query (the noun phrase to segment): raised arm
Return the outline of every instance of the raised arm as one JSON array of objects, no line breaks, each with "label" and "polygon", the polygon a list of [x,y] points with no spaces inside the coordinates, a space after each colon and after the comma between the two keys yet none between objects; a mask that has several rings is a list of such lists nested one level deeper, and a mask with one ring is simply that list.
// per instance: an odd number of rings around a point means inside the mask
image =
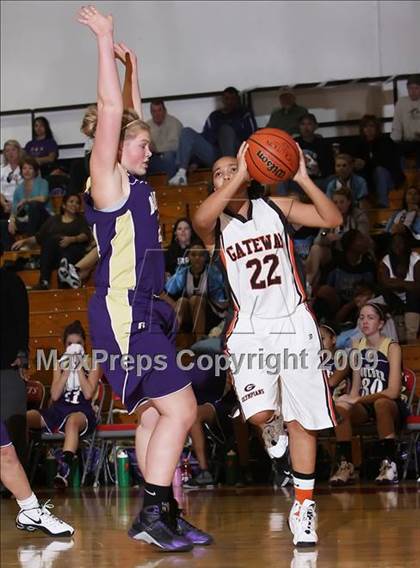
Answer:
[{"label": "raised arm", "polygon": [[229,202],[243,185],[249,181],[249,177],[245,159],[245,154],[248,149],[248,145],[245,141],[241,146],[237,154],[238,166],[237,172],[227,184],[223,188],[213,192],[200,206],[197,210],[193,218],[192,224],[194,229],[208,249],[212,249],[214,245],[215,239],[214,231],[219,217]]},{"label": "raised arm", "polygon": [[121,176],[117,167],[117,160],[120,138],[123,103],[116,63],[114,55],[113,26],[112,16],[104,16],[93,6],[80,8],[78,18],[79,22],[89,27],[96,36],[98,49],[97,118],[96,132],[90,160],[90,169],[92,181],[91,193],[97,207],[107,207],[122,197]]},{"label": "raised arm", "polygon": [[341,225],[343,221],[342,215],[334,203],[327,197],[325,193],[314,184],[308,175],[304,155],[298,146],[300,156],[299,169],[293,179],[301,187],[312,202],[311,204],[305,204],[289,198],[275,197],[270,199],[283,211],[289,222],[299,224],[308,227],[331,228]]},{"label": "raised arm", "polygon": [[115,56],[125,65],[125,73],[123,89],[122,93],[124,109],[134,109],[142,121],[143,119],[141,96],[138,74],[138,67],[137,58],[134,52],[127,47],[124,43],[121,42],[114,44],[114,50]]}]

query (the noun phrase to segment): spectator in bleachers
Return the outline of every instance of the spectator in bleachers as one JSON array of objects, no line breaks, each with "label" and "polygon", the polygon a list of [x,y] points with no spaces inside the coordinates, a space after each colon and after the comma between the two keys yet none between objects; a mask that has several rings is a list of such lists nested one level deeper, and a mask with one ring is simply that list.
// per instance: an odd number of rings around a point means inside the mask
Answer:
[{"label": "spectator in bleachers", "polygon": [[180,265],[173,276],[166,282],[165,291],[170,297],[177,302],[176,310],[180,323],[180,328],[184,330],[186,326],[190,327],[198,340],[203,338],[211,328],[217,326],[224,317],[227,306],[227,300],[223,276],[220,270],[215,263],[209,263],[208,253],[201,242],[194,242],[188,249],[189,264]]},{"label": "spectator in bleachers", "polygon": [[405,191],[403,201],[403,208],[400,210],[393,213],[389,219],[385,228],[385,232],[393,234],[405,231],[405,228],[409,229],[412,235],[416,240],[420,240],[420,189],[412,186],[407,188]]},{"label": "spectator in bleachers", "polygon": [[251,111],[241,106],[239,91],[233,87],[228,87],[223,91],[222,100],[222,107],[218,110],[212,112],[207,119],[201,134],[197,133],[193,128],[182,128],[176,161],[179,171],[167,182],[171,185],[187,185],[187,169],[193,158],[198,160],[201,164],[210,167],[217,158],[224,155],[235,156],[242,142],[246,140],[256,129],[255,119]]},{"label": "spectator in bleachers", "polygon": [[191,242],[196,236],[193,230],[190,219],[185,218],[179,218],[175,224],[173,230],[171,242],[165,253],[165,270],[168,276],[172,276],[179,266],[189,263],[188,254],[188,249],[191,244]]},{"label": "spectator in bleachers", "polygon": [[331,320],[335,320],[336,314],[343,305],[351,301],[353,297],[355,287],[360,281],[374,282],[376,273],[376,265],[369,251],[369,242],[364,234],[358,230],[352,229],[343,234],[341,241],[342,252],[338,254],[333,267],[327,276],[326,283],[317,290],[313,307],[319,319],[323,318]]},{"label": "spectator in bleachers", "polygon": [[299,135],[296,140],[305,155],[307,171],[312,180],[321,188],[325,188],[327,178],[334,173],[334,156],[331,144],[325,140],[322,136],[315,133],[318,125],[315,115],[311,113],[305,113],[299,120]]},{"label": "spectator in bleachers", "polygon": [[[361,307],[358,323],[363,335],[361,339],[355,341],[353,347],[361,352],[361,369],[352,371],[352,386],[350,394],[341,396],[336,402],[336,407],[343,420],[335,428],[337,438],[336,453],[336,466],[329,484],[336,486],[343,486],[354,482],[355,478],[351,445],[353,425],[361,425],[373,418],[376,422],[378,433],[378,453],[381,459],[379,472],[375,481],[380,485],[398,484],[398,473],[396,463],[397,446],[396,435],[407,415],[406,398],[402,384],[402,370],[401,349],[398,343],[382,334],[385,321],[384,307],[379,304],[368,304]],[[372,356],[376,356],[377,360],[376,365]]]},{"label": "spectator in bleachers", "polygon": [[391,137],[399,146],[402,155],[406,156],[411,154],[415,155],[417,168],[420,168],[420,74],[410,77],[407,81],[407,85],[408,97],[402,97],[396,102]]},{"label": "spectator in bleachers", "polygon": [[182,123],[176,118],[168,113],[163,99],[154,99],[150,105],[150,111],[153,118],[146,123],[150,126],[151,137],[152,143],[151,147],[153,153],[149,161],[148,174],[162,173],[166,173],[168,178],[172,178],[175,174],[177,170],[176,163],[176,158],[182,127]]},{"label": "spectator in bleachers", "polygon": [[69,263],[74,264],[84,256],[87,244],[91,237],[90,229],[84,217],[80,212],[81,204],[81,199],[79,195],[68,195],[63,198],[61,213],[50,217],[35,235],[15,242],[11,249],[18,250],[24,246],[32,246],[38,243],[41,247],[40,270],[40,280],[35,289],[49,289],[51,274],[54,268],[58,267],[62,258],[66,258]]},{"label": "spectator in bleachers", "polygon": [[376,197],[376,202],[378,207],[385,208],[389,206],[389,200],[388,195],[390,190],[399,186],[404,182],[404,175],[401,168],[398,149],[393,140],[381,132],[381,124],[378,118],[374,115],[364,115],[359,123],[360,135],[353,145],[351,150],[351,154],[354,158],[354,170],[367,181],[369,188],[375,189]]},{"label": "spectator in bleachers", "polygon": [[10,139],[5,142],[3,149],[3,160],[0,172],[0,210],[1,240],[4,250],[9,250],[11,245],[11,240],[8,228],[8,221],[12,210],[13,196],[16,188],[23,180],[21,173],[20,165],[23,155],[23,151],[18,141]]},{"label": "spectator in bleachers", "polygon": [[387,300],[391,307],[394,306],[394,310],[404,313],[404,318],[407,343],[416,343],[420,321],[420,254],[412,250],[412,238],[410,233],[407,229],[403,232],[397,232],[392,237],[388,254],[383,259],[379,266],[379,281],[384,288],[389,294]]},{"label": "spectator in bleachers", "polygon": [[27,414],[28,429],[43,429],[49,433],[62,432],[65,437],[62,451],[56,452],[56,456],[58,463],[55,485],[59,488],[67,488],[72,466],[79,444],[80,437],[93,431],[97,422],[92,403],[102,372],[99,368],[93,369],[89,372],[84,368],[84,362],[86,335],[80,321],[74,321],[65,328],[63,335],[63,344],[65,348],[65,352],[60,359],[58,368],[54,370],[53,379],[50,392],[52,403],[47,409],[29,410]]},{"label": "spectator in bleachers", "polygon": [[302,116],[308,113],[308,110],[304,107],[297,105],[296,102],[295,96],[292,90],[287,88],[280,88],[279,93],[280,108],[278,108],[272,111],[270,118],[267,124],[267,127],[280,129],[285,131],[291,135],[299,135],[299,122]]},{"label": "spectator in bleachers", "polygon": [[348,154],[339,153],[335,158],[335,175],[330,180],[327,185],[326,192],[328,197],[333,198],[334,192],[343,187],[349,189],[352,194],[352,199],[360,208],[365,208],[369,205],[367,201],[368,191],[367,183],[363,177],[354,174],[354,158]]},{"label": "spectator in bleachers", "polygon": [[[293,236],[294,249],[299,258],[304,262],[307,258],[313,245],[313,243],[318,233],[318,228],[306,227],[302,225],[292,224],[292,225],[294,231]],[[288,192],[288,197],[304,203],[308,202],[307,196],[301,192],[296,192],[292,190]]]},{"label": "spectator in bleachers", "polygon": [[344,234],[350,230],[355,229],[361,232],[368,241],[370,246],[373,246],[369,234],[369,221],[366,212],[355,206],[352,199],[352,195],[350,190],[346,188],[341,188],[336,191],[333,196],[333,200],[343,217],[343,224],[334,229],[328,230],[323,229],[319,232],[309,253],[306,263],[306,275],[308,284],[313,288],[319,281],[321,273],[321,269],[335,259],[338,253],[342,250],[341,241]]},{"label": "spectator in bleachers", "polygon": [[45,117],[41,116],[35,119],[33,125],[34,138],[25,145],[25,152],[37,161],[43,176],[49,175],[54,168],[59,153],[58,146],[55,140],[48,120]]},{"label": "spectator in bleachers", "polygon": [[17,233],[25,234],[31,236],[35,234],[49,217],[51,213],[51,206],[49,202],[49,191],[48,182],[39,175],[39,166],[36,160],[30,157],[25,157],[21,163],[21,170],[23,182],[17,186],[13,198],[12,211],[9,219],[9,223],[8,227],[9,233],[13,236]]},{"label": "spectator in bleachers", "polygon": [[1,213],[9,217],[12,208],[13,200],[13,196],[17,186],[23,181],[20,165],[23,155],[23,151],[18,141],[10,139],[6,141],[3,147],[3,161],[0,172],[0,185],[1,191],[0,195]]},{"label": "spectator in bleachers", "polygon": [[[350,323],[353,327],[346,329],[337,335],[336,346],[339,349],[350,349],[352,341],[361,338],[362,334],[357,324],[359,311],[364,304],[373,303],[385,304],[385,299],[383,295],[377,291],[377,287],[374,283],[362,281],[355,285],[353,298],[339,309],[336,316],[336,321],[338,325],[342,325],[347,327]],[[386,313],[386,320],[383,329],[383,333],[394,340],[399,342],[399,339],[395,323],[391,315]]]}]

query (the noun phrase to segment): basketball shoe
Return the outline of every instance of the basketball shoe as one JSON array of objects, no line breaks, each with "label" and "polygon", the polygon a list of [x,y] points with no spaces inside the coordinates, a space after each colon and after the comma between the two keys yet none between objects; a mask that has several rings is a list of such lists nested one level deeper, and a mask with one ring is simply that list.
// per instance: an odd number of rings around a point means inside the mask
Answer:
[{"label": "basketball shoe", "polygon": [[213,540],[212,536],[197,528],[182,517],[182,509],[179,508],[178,503],[175,499],[170,499],[169,508],[170,523],[175,529],[176,533],[183,537],[192,544],[198,546],[204,546],[212,544]]},{"label": "basketball shoe", "polygon": [[329,481],[330,485],[335,486],[344,486],[349,485],[354,483],[356,479],[355,475],[354,466],[352,463],[344,459],[342,459],[338,465],[337,463],[337,468],[334,474],[330,477]]},{"label": "basketball shoe", "polygon": [[26,530],[30,532],[34,531],[38,529],[52,536],[59,536],[68,537],[74,535],[74,530],[71,526],[55,516],[51,514],[49,509],[53,509],[53,506],[48,500],[44,505],[37,508],[24,510],[19,511],[16,520],[16,527],[22,530]]},{"label": "basketball shoe", "polygon": [[379,473],[375,480],[376,483],[382,485],[390,485],[399,483],[398,472],[396,464],[392,461],[388,459],[384,459],[381,463]]},{"label": "basketball shoe", "polygon": [[59,265],[58,272],[58,277],[61,283],[67,284],[73,289],[81,287],[81,280],[76,268],[73,264],[69,263],[66,258],[62,258]]},{"label": "basketball shoe", "polygon": [[131,538],[145,542],[149,544],[153,544],[159,548],[161,552],[183,552],[190,551],[193,547],[192,543],[183,536],[177,533],[174,526],[171,522],[170,518],[169,503],[162,503],[158,505],[152,505],[143,509],[138,515],[128,533]]},{"label": "basketball shoe", "polygon": [[308,547],[316,545],[318,538],[316,532],[317,519],[316,506],[314,501],[306,499],[302,505],[299,501],[295,500],[289,515],[288,525],[293,535],[293,544],[298,547]]},{"label": "basketball shoe", "polygon": [[286,452],[288,445],[288,437],[284,430],[282,416],[276,415],[271,421],[265,424],[262,433],[264,442],[267,452],[271,458],[281,458]]},{"label": "basketball shoe", "polygon": [[289,459],[289,452],[286,448],[286,453],[280,458],[276,458],[272,459],[272,479],[274,487],[285,487],[293,482],[293,478],[290,466]]},{"label": "basketball shoe", "polygon": [[201,470],[195,477],[184,484],[184,487],[188,488],[207,487],[209,486],[214,487],[215,481],[211,473],[207,470]]}]

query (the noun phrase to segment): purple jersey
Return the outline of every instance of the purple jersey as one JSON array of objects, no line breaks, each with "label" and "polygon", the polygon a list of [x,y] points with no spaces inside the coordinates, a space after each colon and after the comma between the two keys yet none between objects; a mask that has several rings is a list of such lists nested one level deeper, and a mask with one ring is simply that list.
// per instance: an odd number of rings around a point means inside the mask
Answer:
[{"label": "purple jersey", "polygon": [[[164,253],[161,247],[159,220],[155,193],[148,183],[128,174],[130,189],[129,197],[113,209],[95,210],[90,194],[85,193],[85,214],[98,246],[99,260],[95,278],[96,290],[89,303],[89,326],[94,349],[103,350],[108,354],[107,360],[101,363],[101,367],[114,392],[119,395],[130,413],[140,404],[151,398],[160,398],[184,388],[190,384],[188,375],[177,366],[176,359],[176,347],[175,342],[176,322],[175,313],[172,307],[158,297],[163,290],[165,273]],[[162,357],[165,362],[163,367],[154,363],[147,371],[139,372],[136,367],[127,369],[122,363],[125,355],[136,357],[145,355],[153,362]]]},{"label": "purple jersey", "polygon": [[132,174],[128,174],[130,189],[130,193],[127,200],[114,211],[107,209],[101,210],[95,209],[90,193],[85,193],[85,216],[92,229],[98,248],[99,259],[95,275],[95,285],[98,294],[106,294],[108,289],[121,291],[134,290],[136,296],[151,298],[153,294],[159,295],[163,291],[165,271],[164,255],[161,245],[159,221],[155,192],[147,182],[141,181]]},{"label": "purple jersey", "polygon": [[93,431],[96,424],[96,417],[90,401],[85,398],[79,384],[70,385],[68,381],[60,398],[54,402],[46,409],[39,411],[49,432],[64,432],[64,426],[69,416],[74,413],[80,412],[84,414],[86,418],[86,426],[80,435]]}]

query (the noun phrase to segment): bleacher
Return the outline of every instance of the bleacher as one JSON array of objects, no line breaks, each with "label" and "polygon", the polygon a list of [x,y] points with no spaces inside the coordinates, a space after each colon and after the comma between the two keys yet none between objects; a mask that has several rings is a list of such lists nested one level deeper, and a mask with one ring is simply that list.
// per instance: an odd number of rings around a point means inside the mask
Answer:
[{"label": "bleacher", "polygon": [[[44,349],[47,360],[51,349],[57,349],[59,354],[62,347],[61,338],[64,326],[78,318],[88,331],[87,303],[93,291],[93,279],[89,280],[83,288],[76,290],[58,289],[57,274],[54,270],[49,291],[29,291],[30,309],[30,369],[33,377],[48,385],[52,379],[52,371],[36,371],[36,349]],[[199,170],[189,175],[189,186],[173,187],[165,185],[165,175],[150,176],[149,181],[155,189],[159,207],[159,211],[164,247],[170,243],[174,223],[181,217],[191,218],[197,208],[208,196],[211,178],[211,170]],[[405,186],[417,182],[415,170],[406,170],[406,185],[390,192],[390,207],[386,209],[367,209],[372,235],[382,232],[385,223],[394,211],[401,208]],[[403,345],[404,366],[412,369],[420,376],[420,345]],[[40,253],[37,248],[30,251],[11,251],[4,254],[1,262],[15,262],[18,258],[27,259]],[[39,281],[39,271],[35,269],[25,269],[18,273],[29,289]],[[59,212],[62,198],[54,195],[54,211]],[[420,382],[416,387],[420,395]],[[86,347],[90,349],[89,336]]]}]

